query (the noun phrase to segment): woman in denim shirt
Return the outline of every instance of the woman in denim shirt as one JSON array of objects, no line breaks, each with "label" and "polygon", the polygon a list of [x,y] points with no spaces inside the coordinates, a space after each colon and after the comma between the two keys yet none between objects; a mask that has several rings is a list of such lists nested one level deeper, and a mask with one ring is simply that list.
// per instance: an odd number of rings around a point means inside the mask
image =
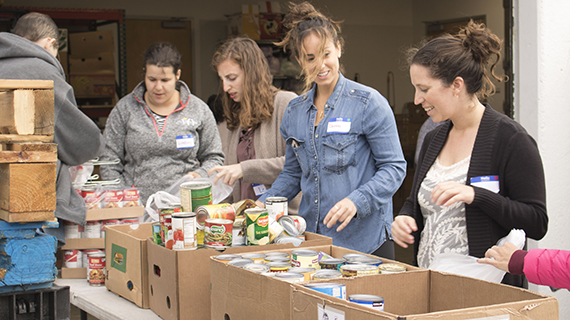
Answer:
[{"label": "woman in denim shirt", "polygon": [[406,164],[399,141],[394,117],[388,103],[376,90],[346,79],[339,70],[339,60],[342,48],[342,39],[339,35],[340,29],[337,23],[317,12],[313,6],[306,2],[292,6],[283,23],[289,30],[284,39],[279,45],[289,48],[302,67],[306,86],[312,88],[304,94],[292,100],[287,107],[280,130],[287,143],[284,169],[270,189],[259,199],[262,203],[268,196],[285,196],[290,200],[300,191],[304,192],[299,213],[307,222],[307,231],[315,232],[332,237],[335,245],[394,259],[393,241],[388,241],[389,227],[393,219],[392,198],[404,179]]}]

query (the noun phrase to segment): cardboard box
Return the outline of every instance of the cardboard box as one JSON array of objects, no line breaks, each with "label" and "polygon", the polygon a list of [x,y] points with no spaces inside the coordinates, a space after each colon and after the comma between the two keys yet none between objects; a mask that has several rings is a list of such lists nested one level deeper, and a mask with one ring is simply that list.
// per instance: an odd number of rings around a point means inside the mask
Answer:
[{"label": "cardboard box", "polygon": [[[150,297],[150,308],[163,319],[210,319],[210,256],[223,254],[215,249],[202,249],[187,251],[176,251],[165,248],[153,243],[152,239],[147,239],[147,243]],[[278,250],[295,248],[291,243],[285,244],[274,244],[263,246],[246,246],[229,248],[222,253],[226,254],[242,254],[248,252],[254,252],[262,250]],[[299,247],[306,247],[326,245],[332,245],[332,238],[312,233],[305,233],[307,239]]]},{"label": "cardboard box", "polygon": [[[290,304],[290,283],[285,281],[252,272],[223,263],[212,258],[211,263],[211,319],[221,319],[228,318],[233,320],[246,319],[276,319],[289,320],[291,315]],[[360,252],[341,247],[329,245],[306,248],[321,251],[336,257],[341,257],[345,254]],[[410,273],[419,270],[419,268],[401,263],[406,266]],[[383,259],[386,263],[395,261]],[[290,252],[294,249],[279,250]]]},{"label": "cardboard box", "polygon": [[558,319],[558,301],[554,298],[519,288],[479,280],[467,277],[428,270],[423,271],[330,280],[324,282],[341,282],[346,285],[347,295],[356,294],[373,294],[384,298],[384,312],[379,311],[321,293],[298,284],[291,284],[291,320],[317,319],[325,310],[331,320],[333,315],[340,319],[355,319],[364,320],[375,319],[408,320],[431,319],[445,320],[468,319],[502,320],[527,319]]},{"label": "cardboard box", "polygon": [[70,33],[68,37],[69,39],[69,46],[70,54],[74,56],[79,56],[88,57],[101,52],[114,52],[115,50],[113,35],[113,31],[109,30],[101,30],[103,31],[98,31],[78,33]]},{"label": "cardboard box", "polygon": [[83,250],[90,249],[105,249],[105,238],[80,238],[78,239],[65,239],[66,244],[60,248],[63,250],[70,250],[79,249]]},{"label": "cardboard box", "polygon": [[91,209],[87,210],[86,221],[94,221],[116,219],[121,219],[142,217],[144,214],[144,206],[137,206],[135,207],[107,208],[101,209]]},{"label": "cardboard box", "polygon": [[79,98],[88,97],[98,98],[99,97],[114,97],[116,90],[115,84],[116,80],[114,74],[90,75],[78,75],[70,74],[70,82],[74,90],[75,96]]},{"label": "cardboard box", "polygon": [[135,230],[129,225],[115,225],[106,227],[105,249],[106,257],[106,269],[107,273],[106,284],[107,289],[131,301],[141,308],[149,308],[148,275],[147,246],[147,238],[152,236],[152,223],[141,223]]},{"label": "cardboard box", "polygon": [[228,16],[228,35],[239,36],[247,36],[253,40],[260,40],[259,8],[259,5],[248,5],[244,4],[242,7],[242,12],[238,13]]},{"label": "cardboard box", "polygon": [[83,56],[74,54],[69,56],[69,73],[73,75],[100,75],[104,74],[109,75],[114,75],[115,73],[114,55],[113,52],[103,52],[92,56]]}]

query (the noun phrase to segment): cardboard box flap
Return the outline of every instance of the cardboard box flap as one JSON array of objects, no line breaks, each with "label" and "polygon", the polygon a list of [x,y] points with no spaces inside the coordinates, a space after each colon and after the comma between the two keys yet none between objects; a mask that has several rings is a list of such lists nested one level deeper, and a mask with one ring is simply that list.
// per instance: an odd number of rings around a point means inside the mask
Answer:
[{"label": "cardboard box flap", "polygon": [[71,75],[86,74],[115,74],[114,54],[111,52],[103,52],[92,56],[70,55],[69,58],[69,72]]},{"label": "cardboard box flap", "polygon": [[114,52],[115,48],[113,36],[113,31],[109,30],[103,30],[99,31],[78,33],[69,33],[69,47],[71,55],[88,57],[101,52]]}]

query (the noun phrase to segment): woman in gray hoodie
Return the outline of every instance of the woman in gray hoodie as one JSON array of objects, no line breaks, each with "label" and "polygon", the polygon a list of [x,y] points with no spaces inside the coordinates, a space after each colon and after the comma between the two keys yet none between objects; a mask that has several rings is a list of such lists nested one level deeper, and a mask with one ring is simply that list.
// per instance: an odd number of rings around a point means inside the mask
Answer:
[{"label": "woman in gray hoodie", "polygon": [[119,178],[125,187],[133,186],[139,189],[141,200],[145,203],[148,197],[158,191],[166,189],[186,174],[196,177],[206,177],[209,169],[223,164],[224,158],[221,141],[214,117],[208,106],[201,100],[192,94],[186,84],[180,80],[181,70],[181,62],[180,55],[174,45],[167,43],[154,43],[146,51],[143,58],[144,80],[129,94],[121,99],[109,115],[105,131],[106,146],[102,160],[120,159],[120,164],[101,167],[102,179],[109,180]]}]

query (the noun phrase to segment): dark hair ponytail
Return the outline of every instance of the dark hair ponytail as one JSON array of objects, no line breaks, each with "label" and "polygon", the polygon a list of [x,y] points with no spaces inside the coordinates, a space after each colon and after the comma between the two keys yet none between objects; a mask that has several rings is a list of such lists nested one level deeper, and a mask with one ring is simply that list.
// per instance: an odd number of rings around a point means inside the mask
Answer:
[{"label": "dark hair ponytail", "polygon": [[145,52],[143,56],[143,70],[146,71],[146,65],[153,65],[159,67],[173,67],[173,73],[176,74],[181,67],[181,56],[177,49],[173,44],[164,42],[158,42],[150,45]]}]

